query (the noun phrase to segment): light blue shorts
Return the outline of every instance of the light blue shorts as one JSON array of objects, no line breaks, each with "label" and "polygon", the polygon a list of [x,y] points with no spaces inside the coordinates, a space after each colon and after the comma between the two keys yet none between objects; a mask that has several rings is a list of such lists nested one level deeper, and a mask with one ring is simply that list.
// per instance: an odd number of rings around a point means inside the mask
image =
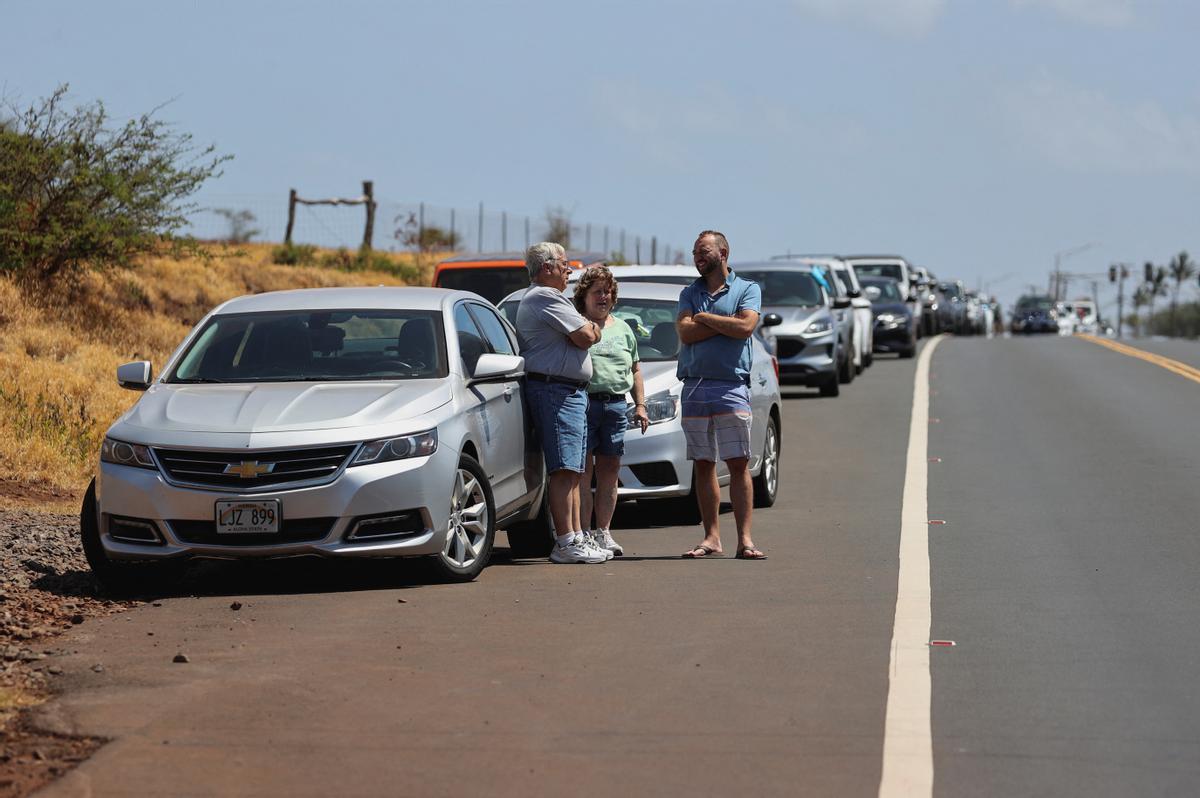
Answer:
[{"label": "light blue shorts", "polygon": [[544,457],[547,474],[564,469],[580,473],[584,471],[584,449],[587,425],[587,393],[582,389],[558,383],[529,380],[525,382],[524,391],[532,425],[538,437]]},{"label": "light blue shorts", "polygon": [[682,425],[686,440],[687,459],[716,462],[717,461],[751,457],[750,437],[752,414],[748,387],[740,381],[704,379],[685,379],[682,394]]}]

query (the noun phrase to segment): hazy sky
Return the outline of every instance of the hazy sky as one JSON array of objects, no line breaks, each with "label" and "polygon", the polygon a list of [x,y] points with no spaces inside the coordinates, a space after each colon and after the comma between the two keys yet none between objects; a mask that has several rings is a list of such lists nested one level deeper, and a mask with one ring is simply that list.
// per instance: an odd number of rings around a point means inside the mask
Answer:
[{"label": "hazy sky", "polygon": [[27,103],[66,81],[78,101],[102,99],[115,116],[136,114],[170,101],[160,116],[236,157],[210,193],[281,196],[294,184],[313,196],[347,195],[370,177],[382,199],[539,213],[550,204],[573,208],[575,218],[651,232],[687,248],[697,230],[712,226],[727,233],[735,261],[783,252],[896,251],[946,277],[993,282],[993,291],[1009,302],[1031,281],[1044,286],[1056,252],[1093,242],[1095,247],[1064,262],[1073,271],[1102,271],[1112,260],[1163,262],[1182,247],[1200,255],[1200,67],[1196,55],[1200,5],[1192,0],[745,0],[737,2],[340,2],[0,0],[0,91],[8,100]]}]

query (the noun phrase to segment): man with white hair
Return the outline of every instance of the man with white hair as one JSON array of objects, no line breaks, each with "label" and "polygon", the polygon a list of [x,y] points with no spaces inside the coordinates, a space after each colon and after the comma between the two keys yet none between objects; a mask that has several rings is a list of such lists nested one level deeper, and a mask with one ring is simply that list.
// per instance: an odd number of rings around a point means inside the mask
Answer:
[{"label": "man with white hair", "polygon": [[544,241],[527,249],[525,262],[532,284],[520,302],[516,318],[516,328],[526,369],[525,396],[532,423],[540,441],[549,478],[549,507],[557,538],[549,559],[556,563],[602,563],[613,555],[597,546],[583,531],[580,516],[580,476],[584,469],[587,399],[586,388],[593,372],[588,349],[602,338],[600,326],[584,318],[563,294],[571,268],[562,245]]}]

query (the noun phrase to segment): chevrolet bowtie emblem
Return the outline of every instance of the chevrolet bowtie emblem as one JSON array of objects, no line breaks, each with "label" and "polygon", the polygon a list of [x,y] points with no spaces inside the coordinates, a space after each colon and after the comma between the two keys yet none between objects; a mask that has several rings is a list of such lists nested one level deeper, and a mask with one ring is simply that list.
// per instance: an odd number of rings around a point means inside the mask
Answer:
[{"label": "chevrolet bowtie emblem", "polygon": [[265,463],[261,464],[257,461],[243,461],[239,464],[230,464],[225,467],[224,474],[229,475],[237,475],[245,479],[251,479],[266,474],[271,473],[275,467],[275,463]]}]

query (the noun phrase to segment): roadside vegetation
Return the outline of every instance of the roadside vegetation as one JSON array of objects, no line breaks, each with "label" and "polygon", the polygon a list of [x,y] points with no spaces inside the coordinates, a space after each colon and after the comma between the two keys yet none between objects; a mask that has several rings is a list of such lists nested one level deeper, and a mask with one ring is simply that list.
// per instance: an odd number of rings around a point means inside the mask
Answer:
[{"label": "roadside vegetation", "polygon": [[30,498],[44,497],[37,504],[65,509],[73,508],[91,476],[105,429],[139,397],[116,386],[115,366],[138,359],[150,359],[157,373],[191,327],[219,302],[241,295],[281,289],[350,285],[400,285],[420,282],[425,276],[410,254],[373,253],[371,266],[387,263],[387,269],[340,269],[337,251],[314,251],[315,266],[292,266],[272,264],[272,246],[251,244],[230,248],[212,246],[191,257],[145,257],[136,268],[96,271],[78,270],[70,278],[28,285],[14,275],[0,276],[0,436],[4,441],[2,460],[10,484],[0,484],[0,504],[31,506]]}]

